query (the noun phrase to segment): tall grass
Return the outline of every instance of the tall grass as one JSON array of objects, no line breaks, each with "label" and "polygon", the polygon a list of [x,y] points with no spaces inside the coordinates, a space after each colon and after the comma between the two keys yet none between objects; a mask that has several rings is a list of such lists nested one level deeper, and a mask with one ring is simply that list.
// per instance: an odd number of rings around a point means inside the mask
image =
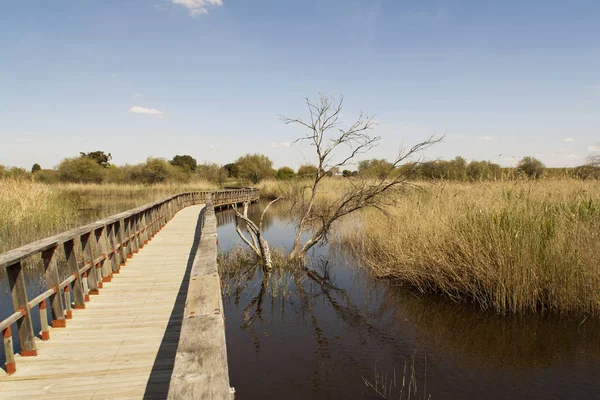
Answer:
[{"label": "tall grass", "polygon": [[[26,180],[0,179],[0,253],[92,221],[94,219],[104,217],[110,214],[141,205],[181,192],[212,189],[215,185],[205,182],[193,184],[126,185],[108,184],[47,184]],[[101,206],[103,202],[122,199],[128,201],[109,207]],[[100,209],[96,213],[84,212],[95,207]]]},{"label": "tall grass", "polygon": [[123,199],[130,198],[140,198],[146,201],[150,201],[157,200],[172,195],[184,192],[208,190],[217,188],[217,186],[207,181],[200,181],[193,183],[164,183],[151,185],[137,184],[116,184],[112,183],[100,184],[66,183],[53,184],[51,188],[65,191],[76,192],[86,196],[90,196],[96,198],[119,198]]},{"label": "tall grass", "polygon": [[414,190],[397,197],[395,206],[388,209],[388,216],[374,211],[363,212],[361,229],[347,230],[344,239],[352,243],[354,250],[377,276],[393,278],[411,285],[424,292],[437,292],[458,301],[472,301],[485,309],[493,309],[500,313],[533,311],[580,312],[597,313],[600,309],[600,187],[596,184],[570,180],[537,182],[506,182],[479,184],[445,184],[428,186],[423,190]]},{"label": "tall grass", "polygon": [[21,180],[0,180],[0,253],[75,226],[79,221],[77,210],[86,206],[88,202],[84,196],[75,192],[70,192],[53,188],[48,185]]},{"label": "tall grass", "polygon": [[[548,179],[536,181],[527,180],[477,183],[445,182],[441,183],[420,182],[419,189],[408,189],[395,194],[394,205],[387,208],[385,214],[375,210],[366,210],[338,225],[337,239],[353,248],[355,255],[378,276],[394,279],[414,287],[423,292],[436,292],[460,302],[474,302],[484,309],[493,309],[500,313],[518,313],[530,311],[578,312],[597,313],[600,309],[600,186],[594,182],[571,179]],[[350,186],[343,179],[331,178],[324,183],[317,207],[332,203]],[[266,182],[261,184],[263,198],[298,195],[298,182]],[[349,230],[347,224],[354,224]]]}]

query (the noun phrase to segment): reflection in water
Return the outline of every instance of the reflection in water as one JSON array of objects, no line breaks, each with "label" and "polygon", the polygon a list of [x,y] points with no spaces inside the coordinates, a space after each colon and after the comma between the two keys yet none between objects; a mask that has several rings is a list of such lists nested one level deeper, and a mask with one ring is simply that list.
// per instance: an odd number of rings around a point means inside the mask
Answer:
[{"label": "reflection in water", "polygon": [[[404,365],[414,363],[417,394],[414,398],[422,398],[424,389],[436,398],[594,398],[600,388],[600,343],[598,335],[600,324],[597,318],[577,316],[532,315],[504,317],[472,307],[417,293],[388,281],[374,279],[354,262],[342,246],[332,245],[314,249],[308,270],[275,271],[266,279],[260,269],[250,263],[245,268],[233,270],[222,269],[228,353],[232,386],[236,387],[236,398],[317,398],[379,398],[376,392],[365,384],[365,379],[372,384],[374,374],[402,377]],[[273,246],[291,245],[294,233],[281,204],[271,212],[265,235]],[[220,250],[222,255],[239,244],[231,212],[218,213]],[[263,204],[251,207],[253,218],[259,218]]]},{"label": "reflection in water", "polygon": [[[219,227],[230,224],[235,224],[235,211],[231,208],[221,210],[216,213],[217,227]],[[253,221],[259,224],[262,213],[262,209],[257,206],[250,206],[248,209],[248,217]],[[274,215],[271,213],[266,213],[263,219],[263,229],[266,231],[270,229],[273,224],[274,220]],[[276,209],[275,204],[270,208]],[[244,221],[240,221],[241,224],[244,224]],[[242,212],[240,209],[240,213]]]}]

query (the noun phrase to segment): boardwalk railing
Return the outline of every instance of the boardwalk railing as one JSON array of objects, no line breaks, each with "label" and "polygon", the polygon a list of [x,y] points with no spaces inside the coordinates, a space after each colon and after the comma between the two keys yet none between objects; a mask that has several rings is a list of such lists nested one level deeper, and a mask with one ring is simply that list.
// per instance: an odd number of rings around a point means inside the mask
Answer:
[{"label": "boardwalk railing", "polygon": [[[66,320],[72,318],[72,308],[83,310],[91,295],[97,295],[105,282],[109,282],[135,253],[151,240],[178,211],[188,206],[212,200],[214,207],[221,207],[232,204],[258,200],[258,189],[236,189],[232,190],[183,193],[100,220],[29,244],[0,255],[0,269],[6,269],[15,312],[0,322],[0,330],[3,334],[6,359],[5,369],[9,375],[16,371],[11,325],[17,323],[22,356],[36,356],[37,351],[32,320],[32,310],[38,305],[41,329],[40,338],[45,342],[50,336],[46,307],[50,306],[52,316],[51,327],[56,328],[66,328]],[[26,290],[24,265],[27,259],[41,255],[47,290],[32,299],[29,298]],[[60,250],[64,253],[68,276],[63,281],[59,279],[58,259]]]}]

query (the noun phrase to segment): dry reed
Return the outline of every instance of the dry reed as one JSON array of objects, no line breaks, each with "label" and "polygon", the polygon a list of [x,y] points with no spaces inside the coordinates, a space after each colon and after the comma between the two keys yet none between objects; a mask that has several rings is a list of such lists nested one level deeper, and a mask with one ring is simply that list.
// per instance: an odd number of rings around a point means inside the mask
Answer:
[{"label": "dry reed", "polygon": [[[354,229],[338,229],[337,240],[351,245],[355,255],[379,277],[392,278],[415,287],[421,291],[440,293],[456,301],[474,302],[484,309],[493,309],[500,313],[517,313],[529,311],[541,311],[597,313],[600,309],[600,187],[595,182],[570,179],[548,179],[537,181],[515,181],[470,183],[446,182],[434,184],[425,182],[417,183],[420,189],[408,189],[395,194],[393,203],[384,214],[376,210],[365,210],[347,222],[355,225]],[[271,182],[261,183],[261,196],[269,198],[282,194],[288,197],[298,193],[298,182]],[[349,186],[345,179],[330,178],[324,185],[318,201],[323,204],[331,204]]]},{"label": "dry reed", "polygon": [[424,292],[441,293],[457,301],[472,301],[485,309],[495,309],[498,313],[534,311],[578,312],[597,313],[600,309],[600,187],[594,183],[567,180],[539,182],[506,182],[479,184],[447,184],[435,185],[398,196],[395,206],[388,209],[389,216],[371,210],[362,214],[362,227],[358,230],[347,230],[344,239],[351,242],[355,251],[376,275],[406,282]]},{"label": "dry reed", "polygon": [[107,216],[108,209],[103,209],[99,214],[82,211],[88,210],[96,203],[116,199],[126,199],[130,201],[110,208],[110,213],[124,211],[128,208],[139,206],[174,194],[188,191],[212,189],[214,185],[204,182],[192,184],[124,185],[110,184],[47,184],[26,180],[0,179],[0,253],[89,222],[94,219]]}]

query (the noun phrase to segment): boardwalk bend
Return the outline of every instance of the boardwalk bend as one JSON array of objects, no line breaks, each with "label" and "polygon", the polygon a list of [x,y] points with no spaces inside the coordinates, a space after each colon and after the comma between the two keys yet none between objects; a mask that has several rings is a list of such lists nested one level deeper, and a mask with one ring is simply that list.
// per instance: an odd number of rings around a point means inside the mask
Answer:
[{"label": "boardwalk bend", "polygon": [[[216,259],[216,221],[213,208],[259,199],[255,188],[179,194],[22,247],[0,255],[0,269],[6,269],[15,313],[0,316],[0,330],[3,334],[6,362],[0,374],[0,399],[118,399],[133,398],[156,399],[232,399],[233,395],[228,376],[223,310]],[[37,271],[34,264],[41,260],[43,275],[35,278],[46,282],[45,291],[31,298],[26,289],[26,280]],[[13,353],[18,338],[20,354]]]}]

